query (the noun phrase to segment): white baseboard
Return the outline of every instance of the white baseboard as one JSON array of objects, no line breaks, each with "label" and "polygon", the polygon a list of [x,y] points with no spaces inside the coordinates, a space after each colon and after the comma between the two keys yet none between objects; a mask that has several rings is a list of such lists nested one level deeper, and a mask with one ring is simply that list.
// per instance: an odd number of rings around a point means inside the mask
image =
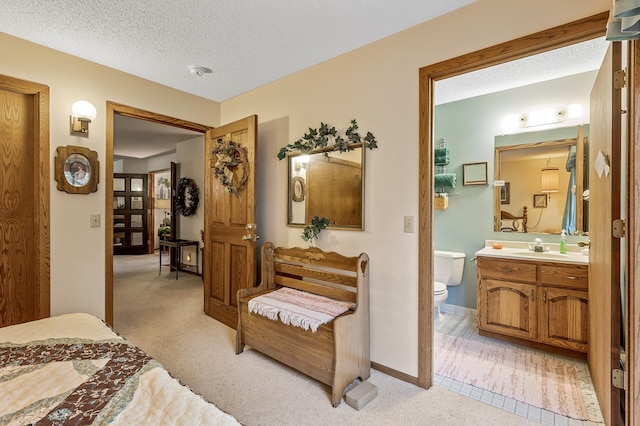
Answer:
[{"label": "white baseboard", "polygon": [[449,304],[443,304],[441,307],[441,311],[445,313],[451,313],[457,315],[472,317],[477,317],[477,309],[468,308]]}]

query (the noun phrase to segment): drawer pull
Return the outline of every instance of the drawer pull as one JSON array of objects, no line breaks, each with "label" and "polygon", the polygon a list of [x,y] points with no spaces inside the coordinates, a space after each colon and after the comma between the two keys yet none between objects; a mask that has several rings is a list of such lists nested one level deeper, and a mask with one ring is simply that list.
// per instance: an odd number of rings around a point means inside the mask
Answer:
[{"label": "drawer pull", "polygon": [[511,268],[509,268],[505,267],[504,269],[503,267],[501,271],[507,273],[511,273],[515,271]]},{"label": "drawer pull", "polygon": [[534,299],[534,290],[530,290],[530,297],[533,302]]},{"label": "drawer pull", "polygon": [[566,276],[566,279],[571,280],[580,280],[584,279],[584,277],[572,276]]},{"label": "drawer pull", "polygon": [[544,290],[543,293],[543,301],[546,305],[547,300],[546,295],[546,290]]}]

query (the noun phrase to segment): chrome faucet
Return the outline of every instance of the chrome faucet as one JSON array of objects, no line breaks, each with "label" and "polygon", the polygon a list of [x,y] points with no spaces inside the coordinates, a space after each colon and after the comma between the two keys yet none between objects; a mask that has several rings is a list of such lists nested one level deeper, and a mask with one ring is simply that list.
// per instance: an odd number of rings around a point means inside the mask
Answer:
[{"label": "chrome faucet", "polygon": [[581,241],[577,242],[577,245],[580,247],[590,247],[590,241]]},{"label": "chrome faucet", "polygon": [[536,252],[544,252],[544,248],[542,242],[543,241],[539,238],[535,238],[534,243],[535,243],[533,251]]}]

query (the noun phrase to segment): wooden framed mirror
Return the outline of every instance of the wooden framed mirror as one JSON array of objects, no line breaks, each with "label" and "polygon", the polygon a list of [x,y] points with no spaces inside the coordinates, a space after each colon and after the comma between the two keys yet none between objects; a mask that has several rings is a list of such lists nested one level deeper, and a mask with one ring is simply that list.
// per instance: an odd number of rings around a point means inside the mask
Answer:
[{"label": "wooden framed mirror", "polygon": [[313,216],[326,217],[330,220],[330,228],[339,229],[364,230],[364,147],[359,143],[352,151],[340,152],[330,149],[316,150],[306,154],[300,153],[288,155],[288,218],[287,225],[292,226],[304,226],[309,225]]}]

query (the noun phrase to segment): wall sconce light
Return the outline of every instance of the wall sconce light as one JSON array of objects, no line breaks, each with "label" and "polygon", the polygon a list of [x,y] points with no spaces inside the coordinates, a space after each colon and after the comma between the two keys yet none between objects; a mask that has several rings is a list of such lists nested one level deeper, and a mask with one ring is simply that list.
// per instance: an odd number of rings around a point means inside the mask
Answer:
[{"label": "wall sconce light", "polygon": [[97,116],[97,110],[91,103],[82,100],[74,103],[72,107],[71,122],[71,134],[75,135],[88,137],[89,129],[89,123]]},{"label": "wall sconce light", "polygon": [[549,159],[546,166],[542,168],[542,173],[541,177],[542,187],[541,192],[546,193],[555,193],[559,192],[559,171],[558,167],[552,166],[550,164],[550,159]]}]

